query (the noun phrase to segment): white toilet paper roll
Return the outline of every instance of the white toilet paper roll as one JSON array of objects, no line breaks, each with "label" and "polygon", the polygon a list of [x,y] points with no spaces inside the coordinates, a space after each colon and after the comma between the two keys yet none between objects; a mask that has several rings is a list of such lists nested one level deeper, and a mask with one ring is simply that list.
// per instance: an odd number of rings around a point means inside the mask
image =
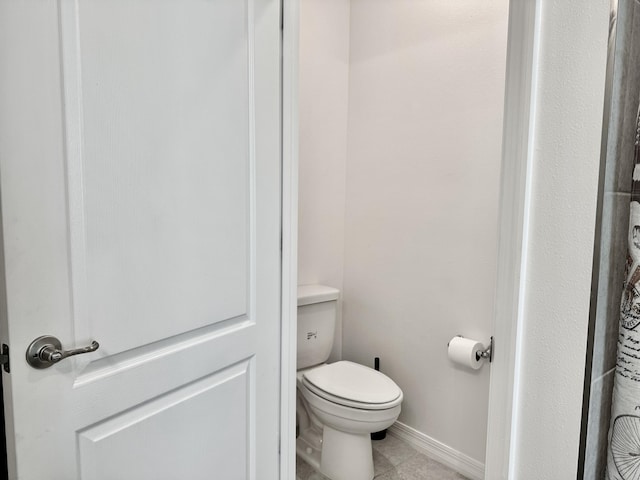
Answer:
[{"label": "white toilet paper roll", "polygon": [[476,355],[484,350],[484,346],[479,342],[475,340],[461,337],[453,337],[449,343],[448,350],[448,356],[455,363],[469,367],[473,369],[478,369],[482,366],[483,360]]}]

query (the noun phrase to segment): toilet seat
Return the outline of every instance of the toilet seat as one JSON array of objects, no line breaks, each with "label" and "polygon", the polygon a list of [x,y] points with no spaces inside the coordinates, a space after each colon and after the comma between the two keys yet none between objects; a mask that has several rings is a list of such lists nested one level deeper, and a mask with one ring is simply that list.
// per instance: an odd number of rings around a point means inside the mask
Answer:
[{"label": "toilet seat", "polygon": [[302,376],[302,384],[308,389],[320,397],[336,404],[363,410],[381,410],[393,408],[402,402],[403,394],[399,387],[388,377],[380,372],[365,366],[346,361],[340,361],[306,371]]}]

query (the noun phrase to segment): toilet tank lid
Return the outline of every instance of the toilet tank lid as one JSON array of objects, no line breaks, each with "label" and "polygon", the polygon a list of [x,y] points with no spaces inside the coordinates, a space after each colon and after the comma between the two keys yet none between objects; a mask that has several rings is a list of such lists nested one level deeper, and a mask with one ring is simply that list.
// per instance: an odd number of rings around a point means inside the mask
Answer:
[{"label": "toilet tank lid", "polygon": [[321,285],[299,285],[297,291],[297,305],[301,306],[324,302],[337,300],[340,292],[338,289],[332,287]]}]

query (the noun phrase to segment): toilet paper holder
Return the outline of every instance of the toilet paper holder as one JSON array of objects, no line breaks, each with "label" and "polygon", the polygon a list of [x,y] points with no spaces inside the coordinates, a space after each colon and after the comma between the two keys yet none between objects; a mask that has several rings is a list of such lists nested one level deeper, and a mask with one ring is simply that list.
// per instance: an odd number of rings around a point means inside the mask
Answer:
[{"label": "toilet paper holder", "polygon": [[[480,360],[480,358],[486,359],[491,363],[493,358],[494,342],[494,338],[495,337],[491,336],[489,346],[486,347],[483,351],[479,352],[476,353],[476,360]],[[466,338],[461,335],[456,335],[456,337],[464,338]],[[446,345],[449,346],[449,343]]]},{"label": "toilet paper holder", "polygon": [[487,359],[491,364],[493,357],[493,345],[494,343],[493,336],[491,336],[489,345],[484,351],[476,353],[476,359],[478,360],[481,358]]}]

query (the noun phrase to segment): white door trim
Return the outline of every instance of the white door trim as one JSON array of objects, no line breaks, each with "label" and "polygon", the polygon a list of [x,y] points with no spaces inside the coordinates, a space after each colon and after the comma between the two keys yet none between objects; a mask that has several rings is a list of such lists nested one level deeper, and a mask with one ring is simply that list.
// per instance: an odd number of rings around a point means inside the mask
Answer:
[{"label": "white door trim", "polygon": [[298,208],[298,72],[299,60],[298,55],[299,33],[299,0],[282,0],[283,16],[282,65],[282,231],[282,289],[281,370],[280,468],[280,480],[288,480],[296,478],[296,433],[296,386],[297,284]]},{"label": "white door trim", "polygon": [[[485,478],[496,480],[509,478],[512,430],[512,419],[514,415],[518,337],[523,296],[522,282],[526,257],[525,233],[528,221],[530,168],[532,137],[530,126],[534,113],[534,67],[537,55],[536,45],[540,0],[510,0],[510,7],[504,117],[500,205],[498,276],[495,306],[494,335],[497,346],[491,370]],[[299,0],[283,0],[283,114],[282,295],[281,467],[280,479],[285,480],[295,479],[295,392],[297,280],[298,120],[298,68]]]},{"label": "white door trim", "polygon": [[511,0],[509,12],[508,43],[506,71],[499,225],[498,271],[494,312],[494,332],[495,346],[494,358],[491,368],[485,473],[485,478],[495,480],[512,478],[511,466],[513,457],[514,417],[518,400],[515,396],[518,379],[516,375],[519,358],[525,272],[527,253],[526,232],[529,221],[531,166],[533,138],[532,129],[534,115],[535,67],[537,56],[537,37],[540,0]]}]

